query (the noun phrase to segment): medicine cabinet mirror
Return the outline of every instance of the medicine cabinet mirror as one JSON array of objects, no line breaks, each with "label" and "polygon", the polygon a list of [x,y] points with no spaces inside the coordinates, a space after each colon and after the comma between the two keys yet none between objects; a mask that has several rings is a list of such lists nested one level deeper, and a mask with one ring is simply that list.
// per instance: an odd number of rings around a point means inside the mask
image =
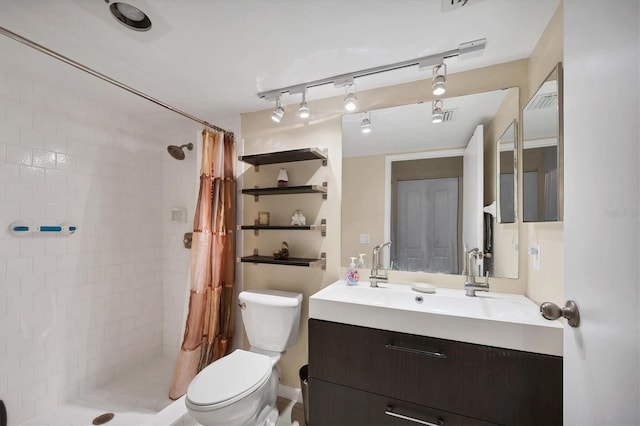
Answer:
[{"label": "medicine cabinet mirror", "polygon": [[509,88],[443,99],[444,122],[432,123],[432,103],[428,102],[389,107],[365,112],[371,123],[371,133],[364,134],[361,130],[362,113],[344,115],[342,122],[343,161],[342,174],[342,247],[341,264],[346,267],[350,258],[364,252],[366,268],[371,268],[371,253],[374,246],[390,240],[394,243],[384,254],[386,266],[393,270],[461,275],[463,271],[464,251],[477,247],[494,255],[483,266],[490,276],[518,278],[517,223],[504,232],[490,229],[498,226],[484,214],[483,207],[495,200],[496,142],[505,125],[518,117],[519,88]]},{"label": "medicine cabinet mirror", "polygon": [[518,131],[517,126],[517,121],[513,120],[497,142],[496,147],[497,156],[496,160],[497,168],[497,198],[498,202],[497,215],[497,223],[514,223],[517,218],[517,151],[518,147],[517,140]]},{"label": "medicine cabinet mirror", "polygon": [[562,64],[558,63],[551,73],[525,106],[522,112],[522,131],[523,135],[522,148],[523,210],[523,222],[534,222],[563,221],[563,174],[562,81]]}]

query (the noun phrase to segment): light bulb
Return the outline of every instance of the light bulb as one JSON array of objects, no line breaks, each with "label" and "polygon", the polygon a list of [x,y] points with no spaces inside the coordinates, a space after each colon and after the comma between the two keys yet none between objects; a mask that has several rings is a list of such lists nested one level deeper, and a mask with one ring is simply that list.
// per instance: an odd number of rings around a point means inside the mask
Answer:
[{"label": "light bulb", "polygon": [[441,109],[439,108],[437,108],[433,111],[432,116],[432,123],[436,124],[442,122],[444,118],[444,115]]},{"label": "light bulb", "polygon": [[433,80],[432,88],[432,92],[435,96],[439,96],[444,94],[446,91],[446,80],[444,76],[440,75],[437,75]]},{"label": "light bulb", "polygon": [[309,118],[310,114],[310,110],[308,107],[306,102],[302,102],[298,111],[298,117],[304,119]]},{"label": "light bulb", "polygon": [[363,134],[367,134],[371,132],[372,128],[371,127],[371,123],[370,119],[366,118],[363,118],[361,121],[361,131]]},{"label": "light bulb", "polygon": [[347,111],[354,111],[357,107],[357,99],[355,93],[347,93],[344,100],[344,106]]},{"label": "light bulb", "polygon": [[274,111],[272,113],[271,117],[274,122],[279,123],[282,119],[284,115],[284,108],[280,105],[278,105]]}]

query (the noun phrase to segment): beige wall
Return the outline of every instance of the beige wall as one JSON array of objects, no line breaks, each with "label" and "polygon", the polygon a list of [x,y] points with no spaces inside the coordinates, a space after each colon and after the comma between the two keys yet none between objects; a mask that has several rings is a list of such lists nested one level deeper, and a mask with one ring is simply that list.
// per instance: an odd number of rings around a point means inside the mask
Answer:
[{"label": "beige wall", "polygon": [[[347,266],[349,261],[347,257],[365,253],[365,263],[369,268],[371,264],[371,255],[373,247],[384,241],[384,198],[385,176],[385,157],[381,155],[373,156],[344,158],[342,162],[343,166],[342,172],[343,176],[342,183],[343,192],[342,207],[341,257],[339,262],[343,266]],[[370,240],[369,244],[361,244],[359,238],[360,234],[368,234]]]},{"label": "beige wall", "polygon": [[[258,211],[270,210],[272,223],[287,222],[295,209],[302,209],[309,223],[318,223],[321,218],[327,219],[327,235],[323,238],[319,233],[294,231],[262,231],[259,236],[244,231],[242,238],[244,254],[250,254],[255,247],[265,254],[272,252],[285,240],[289,243],[292,256],[316,256],[322,251],[327,253],[327,270],[271,265],[242,264],[244,289],[272,288],[301,292],[304,296],[301,329],[297,344],[290,349],[281,362],[285,386],[299,387],[298,368],[307,362],[307,341],[308,297],[343,276],[346,270],[341,267],[341,230],[352,229],[355,234],[370,233],[372,244],[382,239],[373,229],[382,229],[382,208],[370,208],[382,191],[376,182],[384,181],[384,176],[367,172],[365,179],[353,168],[342,169],[341,137],[342,95],[331,98],[309,102],[313,118],[304,123],[294,115],[295,106],[287,107],[287,114],[279,125],[270,120],[271,109],[242,115],[241,133],[244,140],[244,153],[250,154],[314,146],[329,148],[329,165],[323,168],[318,161],[284,165],[262,166],[257,174],[251,167],[241,171],[245,187],[274,185],[279,167],[287,168],[291,184],[328,182],[328,199],[322,201],[319,195],[294,195],[263,197],[256,204],[250,196],[242,196],[244,223],[253,223]],[[492,279],[492,291],[530,294],[533,299],[550,295],[550,301],[562,292],[562,224],[529,224],[520,228],[520,276],[518,280]],[[540,82],[562,56],[561,41],[557,39],[562,19],[556,15],[541,40],[542,46],[532,54],[533,66],[525,59],[449,75],[447,96],[451,97],[511,87],[520,87],[520,106],[526,102],[531,85],[537,87],[538,78],[531,78],[530,73],[542,75]],[[433,100],[429,79],[358,93],[360,111]],[[428,281],[443,287],[463,288],[463,276],[411,273],[391,271],[390,279],[397,282]],[[345,197],[360,197],[362,208],[341,215],[341,192],[343,179],[356,179],[367,183],[358,194],[345,193]],[[524,236],[536,236],[543,247],[543,273],[532,273],[527,262]],[[352,253],[365,252],[369,255],[372,247],[362,246],[364,250],[348,249]],[[366,157],[363,162],[384,161],[375,157]],[[527,280],[531,280],[536,288],[527,290]],[[513,234],[517,230],[512,226],[504,232]],[[555,255],[556,262],[546,258]]]}]

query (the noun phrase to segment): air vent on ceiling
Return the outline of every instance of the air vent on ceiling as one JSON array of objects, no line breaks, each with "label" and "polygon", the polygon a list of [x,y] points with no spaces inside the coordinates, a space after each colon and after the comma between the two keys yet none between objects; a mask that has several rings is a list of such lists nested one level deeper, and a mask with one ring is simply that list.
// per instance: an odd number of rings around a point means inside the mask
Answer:
[{"label": "air vent on ceiling", "polygon": [[557,108],[557,93],[544,93],[535,96],[526,106],[526,110],[537,110],[551,108]]},{"label": "air vent on ceiling", "polygon": [[476,3],[481,0],[441,0],[441,9],[443,13],[451,11],[459,8],[463,6],[471,4]]},{"label": "air vent on ceiling", "polygon": [[443,122],[453,121],[454,119],[454,117],[455,109],[444,109],[443,112]]}]

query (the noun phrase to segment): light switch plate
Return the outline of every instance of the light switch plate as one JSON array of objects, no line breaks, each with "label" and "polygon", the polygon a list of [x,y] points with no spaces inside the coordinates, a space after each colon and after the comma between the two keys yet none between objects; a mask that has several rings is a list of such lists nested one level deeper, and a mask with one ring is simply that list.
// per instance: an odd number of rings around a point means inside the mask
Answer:
[{"label": "light switch plate", "polygon": [[360,243],[363,244],[369,244],[370,242],[370,235],[368,234],[360,234],[359,239]]}]

